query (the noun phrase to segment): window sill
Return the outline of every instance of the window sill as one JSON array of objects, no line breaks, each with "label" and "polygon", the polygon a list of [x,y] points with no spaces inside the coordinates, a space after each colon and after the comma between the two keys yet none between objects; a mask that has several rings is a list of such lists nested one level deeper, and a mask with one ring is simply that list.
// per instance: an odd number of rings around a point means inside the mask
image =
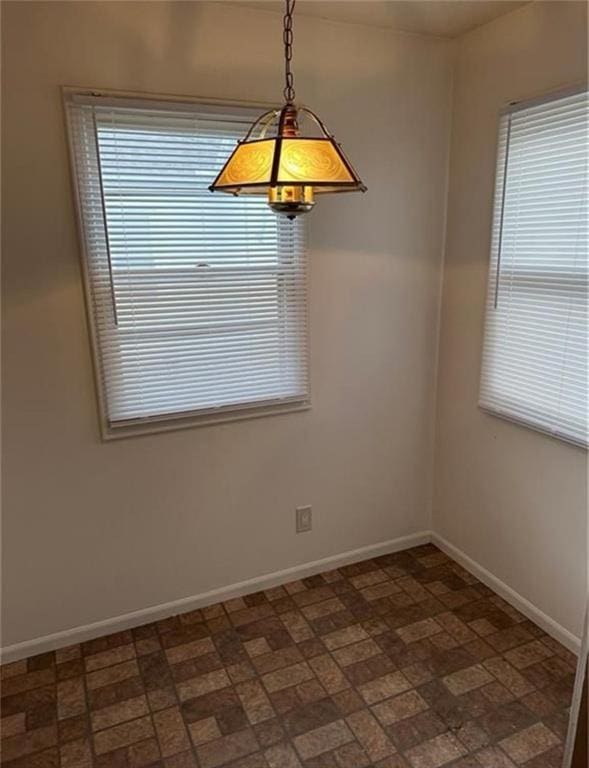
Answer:
[{"label": "window sill", "polygon": [[479,403],[477,407],[485,414],[534,431],[556,440],[566,443],[571,446],[585,450],[589,450],[589,445],[582,441],[571,436],[552,431],[548,428],[531,420],[527,420],[514,416],[507,412],[494,409],[486,405]]},{"label": "window sill", "polygon": [[125,422],[113,427],[110,423],[103,423],[101,432],[103,441],[109,441],[198,427],[212,426],[239,421],[292,413],[309,410],[311,406],[310,401],[306,400],[273,405],[264,405],[223,410],[217,413],[211,412],[203,414],[191,414],[175,416],[153,417]]}]

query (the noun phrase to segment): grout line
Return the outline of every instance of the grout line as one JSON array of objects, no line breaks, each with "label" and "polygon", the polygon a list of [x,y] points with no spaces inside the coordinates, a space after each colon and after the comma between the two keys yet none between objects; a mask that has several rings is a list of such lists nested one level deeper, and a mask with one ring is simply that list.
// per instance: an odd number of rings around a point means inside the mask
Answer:
[{"label": "grout line", "polygon": [[[172,679],[172,686],[175,700],[190,746],[190,751],[194,758],[197,767],[201,765],[196,751],[196,747],[193,742],[192,735],[185,720],[182,709],[177,687],[176,682],[172,675],[170,662],[169,663],[165,648],[161,640],[162,634],[160,627],[158,627],[156,621],[155,625],[158,639],[160,643],[160,647],[165,659],[166,664],[170,672]],[[157,743],[161,753],[161,746],[158,731],[154,719],[155,712],[152,711],[148,696],[148,692],[146,688],[146,698]],[[182,754],[185,752],[178,752],[176,755],[168,756],[169,758],[174,757],[178,754]],[[168,759],[161,755],[162,760]]]},{"label": "grout line", "polygon": [[[95,751],[94,740],[94,732],[92,722],[92,713],[93,709],[90,706],[90,701],[87,683],[88,674],[86,670],[85,657],[83,653],[82,645],[80,642],[80,657],[82,665],[82,675],[86,708],[86,717],[88,729],[88,741],[92,764],[97,766],[98,756]],[[58,750],[60,763],[61,765],[61,749],[63,745],[59,733],[59,717],[57,722],[58,734]],[[57,679],[57,670],[58,666],[56,662],[56,689],[60,683]],[[60,702],[57,696],[57,705]]]},{"label": "grout line", "polygon": [[[161,746],[157,728],[154,720],[154,716],[148,695],[148,690],[144,680],[137,650],[136,639],[131,629],[132,644],[135,650],[135,657],[141,681],[143,687],[145,700],[147,707],[154,734],[161,760],[165,759],[162,754]],[[160,644],[160,650],[164,655],[167,665],[167,658],[165,655],[165,651],[161,643],[159,630],[156,623],[156,629],[158,640]],[[183,717],[181,718],[192,748],[192,741]],[[178,697],[175,684],[173,687],[175,700],[178,702]],[[196,765],[199,765],[198,760]]]}]

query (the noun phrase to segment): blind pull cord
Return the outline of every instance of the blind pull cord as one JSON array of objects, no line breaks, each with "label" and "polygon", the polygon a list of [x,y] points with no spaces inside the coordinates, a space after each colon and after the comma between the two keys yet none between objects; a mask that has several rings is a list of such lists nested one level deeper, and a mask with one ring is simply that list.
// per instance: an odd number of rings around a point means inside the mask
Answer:
[{"label": "blind pull cord", "polygon": [[498,250],[496,274],[495,281],[494,304],[494,309],[497,309],[499,294],[501,265],[503,238],[503,230],[506,192],[510,143],[512,120],[512,115],[509,114],[507,127],[506,146],[505,158],[503,171],[502,190],[502,198],[500,216],[498,243]]},{"label": "blind pull cord", "polygon": [[92,109],[95,146],[100,192],[101,204],[103,220],[108,268],[113,316],[115,326],[118,326],[118,316],[111,255],[111,251],[108,228],[103,179],[102,166],[100,152],[97,123],[96,118],[96,110]]}]

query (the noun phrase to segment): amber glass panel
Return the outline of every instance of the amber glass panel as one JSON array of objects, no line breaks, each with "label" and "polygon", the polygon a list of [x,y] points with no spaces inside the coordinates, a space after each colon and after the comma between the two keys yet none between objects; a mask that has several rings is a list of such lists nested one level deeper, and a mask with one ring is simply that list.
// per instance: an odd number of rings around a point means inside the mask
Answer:
[{"label": "amber glass panel", "polygon": [[272,139],[241,144],[233,152],[215,186],[230,186],[237,187],[248,184],[257,183],[269,183],[272,165],[275,141]]},{"label": "amber glass panel", "polygon": [[283,139],[278,176],[278,183],[299,182],[320,183],[332,183],[353,182],[354,179],[331,140],[327,139],[294,139]]}]

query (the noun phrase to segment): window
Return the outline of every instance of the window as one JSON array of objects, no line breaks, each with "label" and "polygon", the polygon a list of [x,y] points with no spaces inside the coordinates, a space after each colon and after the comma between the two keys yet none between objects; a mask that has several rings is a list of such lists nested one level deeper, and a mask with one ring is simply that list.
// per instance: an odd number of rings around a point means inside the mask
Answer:
[{"label": "window", "polygon": [[480,407],[579,445],[587,445],[587,307],[588,289],[587,232],[588,92],[579,90],[555,98],[513,106],[500,118],[493,229],[480,395]]},{"label": "window", "polygon": [[217,420],[304,407],[308,400],[306,277],[303,224],[272,215],[263,197],[233,197],[211,194],[207,188],[259,110],[215,105],[145,101],[67,93],[66,102],[72,160],[81,226],[87,298],[105,437],[195,422]]}]

